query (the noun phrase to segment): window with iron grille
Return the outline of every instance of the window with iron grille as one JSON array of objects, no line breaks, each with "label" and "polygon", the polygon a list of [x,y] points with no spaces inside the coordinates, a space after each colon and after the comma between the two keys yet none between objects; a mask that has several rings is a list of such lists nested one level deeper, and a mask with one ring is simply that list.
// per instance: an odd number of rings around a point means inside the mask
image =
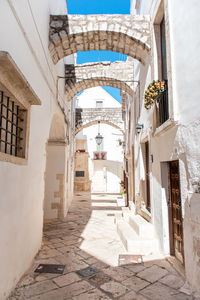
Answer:
[{"label": "window with iron grille", "polygon": [[25,158],[25,135],[27,119],[27,111],[20,105],[18,103],[15,99],[6,92],[0,89],[0,152],[8,154],[16,157]]}]

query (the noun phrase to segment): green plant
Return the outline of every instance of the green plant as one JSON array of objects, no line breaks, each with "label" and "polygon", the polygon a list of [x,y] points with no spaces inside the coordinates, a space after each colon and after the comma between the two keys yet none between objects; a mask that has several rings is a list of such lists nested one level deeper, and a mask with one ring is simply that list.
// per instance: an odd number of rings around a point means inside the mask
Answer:
[{"label": "green plant", "polygon": [[120,187],[125,187],[125,182],[121,180],[120,185],[122,186]]},{"label": "green plant", "polygon": [[126,194],[126,191],[124,190],[120,192],[121,195]]},{"label": "green plant", "polygon": [[146,90],[145,89],[144,100],[144,106],[147,110],[151,108],[151,107],[155,102],[159,94],[163,93],[165,90],[165,81],[157,80],[153,80],[148,86]]}]

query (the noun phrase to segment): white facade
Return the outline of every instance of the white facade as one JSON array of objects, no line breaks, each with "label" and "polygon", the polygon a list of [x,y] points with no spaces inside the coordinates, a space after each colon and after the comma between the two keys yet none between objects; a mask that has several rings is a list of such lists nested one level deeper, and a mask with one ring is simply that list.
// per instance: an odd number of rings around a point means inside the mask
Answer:
[{"label": "white facade", "polygon": [[[66,168],[68,167],[68,176],[63,193],[63,201],[66,213],[72,194],[71,188],[73,163],[72,159],[73,151],[67,140],[74,140],[70,136],[71,116],[67,113],[71,105],[65,101],[64,88],[64,80],[59,80],[59,96],[56,100],[56,83],[57,75],[64,76],[64,64],[62,60],[55,66],[50,57],[48,48],[49,18],[50,13],[67,13],[66,1],[62,0],[56,2],[47,0],[41,1],[30,0],[16,1],[9,0],[0,2],[0,50],[8,53],[14,63],[16,70],[24,80],[24,85],[27,85],[27,91],[31,88],[42,105],[29,107],[27,101],[27,106],[30,111],[30,123],[28,127],[29,135],[27,140],[26,159],[21,159],[1,154],[0,169],[0,188],[1,192],[0,211],[0,263],[1,267],[0,274],[0,299],[6,299],[9,293],[30,265],[41,245],[44,213],[45,192],[54,201],[60,202],[61,197],[58,193],[56,201],[54,193],[58,192],[61,181],[57,174],[61,174],[66,179]],[[51,157],[53,151],[59,161],[58,152],[62,151],[62,162],[51,175],[48,170],[52,163]],[[1,73],[0,82],[4,82],[5,75],[15,80],[13,72],[5,71],[1,65]],[[11,86],[12,92],[17,100],[21,101],[20,94],[14,90],[18,88],[18,84]],[[64,115],[60,107],[64,110],[68,124],[64,121]],[[68,63],[73,63],[72,58],[68,58]],[[54,217],[57,217],[56,210],[54,208]],[[50,183],[52,191],[48,191]],[[56,147],[59,148],[56,154]],[[65,162],[67,165],[64,169]]]},{"label": "white facade", "polygon": [[[120,193],[120,183],[122,179],[123,163],[123,150],[121,145],[119,145],[119,139],[122,140],[123,139],[123,135],[121,131],[107,124],[100,123],[100,126],[97,124],[91,126],[83,129],[76,135],[76,139],[83,139],[83,138],[87,140],[87,150],[89,154],[89,172],[92,183],[91,192],[110,192]],[[109,94],[101,87],[96,87],[89,89],[85,90],[82,94],[77,97],[77,106],[83,108],[96,108],[96,104],[102,101],[102,108],[120,108],[120,103],[118,102]],[[107,160],[94,160],[94,152],[98,152],[100,150],[102,152],[106,152]],[[97,135],[100,127],[100,133],[103,137],[102,145],[98,148],[95,138]]]},{"label": "white facade", "polygon": [[[131,199],[135,200],[136,210],[155,225],[156,234],[160,242],[160,250],[166,254],[172,253],[170,247],[171,240],[169,227],[170,219],[169,211],[170,189],[170,183],[168,179],[168,172],[171,161],[178,161],[180,181],[181,205],[183,224],[183,235],[184,255],[183,259],[187,279],[194,289],[199,289],[200,277],[200,269],[198,264],[200,249],[200,221],[199,217],[200,207],[200,195],[199,191],[200,181],[199,163],[200,159],[200,143],[199,136],[200,132],[199,77],[200,57],[199,59],[200,41],[199,35],[194,28],[198,28],[200,3],[196,1],[162,1],[158,0],[152,1],[132,1],[132,14],[149,14],[152,21],[152,49],[149,64],[145,66],[137,62],[135,64],[135,78],[140,81],[140,94],[136,88],[134,102],[129,102],[127,115],[136,117],[128,133],[127,155],[129,159],[129,165],[133,164],[133,156],[135,167],[135,189],[131,194]],[[161,58],[159,32],[163,15],[165,20],[168,88],[169,112],[169,118],[162,125],[158,126],[155,105],[149,110],[144,109],[144,91],[152,80],[163,79],[161,73]],[[146,195],[145,144],[148,140],[149,146],[149,169],[151,212],[150,214],[145,207]],[[139,134],[133,129],[139,124],[144,124]],[[130,169],[129,176],[133,176]]]},{"label": "white facade", "polygon": [[108,93],[102,88],[100,87],[96,87],[92,88],[85,90],[84,91],[81,95],[77,96],[77,101],[76,99],[77,107],[86,108],[97,108],[98,103],[101,102],[102,102],[102,108],[120,108],[121,106],[121,104]]}]

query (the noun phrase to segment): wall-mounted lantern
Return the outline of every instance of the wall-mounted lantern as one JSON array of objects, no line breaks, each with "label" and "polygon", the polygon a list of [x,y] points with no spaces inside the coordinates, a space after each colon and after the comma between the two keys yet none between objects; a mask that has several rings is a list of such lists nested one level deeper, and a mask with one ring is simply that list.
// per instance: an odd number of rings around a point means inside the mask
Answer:
[{"label": "wall-mounted lantern", "polygon": [[138,123],[136,127],[136,130],[138,134],[139,134],[144,127],[144,126],[145,125],[141,124]]},{"label": "wall-mounted lantern", "polygon": [[100,133],[100,121],[98,121],[98,134],[95,138],[97,145],[100,146],[103,140],[103,137]]}]

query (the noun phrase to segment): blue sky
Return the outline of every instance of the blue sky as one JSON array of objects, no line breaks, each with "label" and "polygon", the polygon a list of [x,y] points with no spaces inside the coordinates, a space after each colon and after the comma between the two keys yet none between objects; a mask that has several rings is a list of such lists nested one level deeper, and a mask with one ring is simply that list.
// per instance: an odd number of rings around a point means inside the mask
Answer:
[{"label": "blue sky", "polygon": [[[67,0],[68,10],[68,14],[130,14],[130,0]],[[112,62],[120,60],[125,61],[126,59],[126,55],[110,51],[89,51],[85,52],[77,52],[77,62],[78,64],[90,62],[106,61],[110,61]],[[107,87],[103,87],[106,91],[110,93],[117,101],[121,102],[120,90],[115,88]]]},{"label": "blue sky", "polygon": [[67,0],[68,9],[68,13],[71,14],[129,14],[130,12],[130,0]]}]

